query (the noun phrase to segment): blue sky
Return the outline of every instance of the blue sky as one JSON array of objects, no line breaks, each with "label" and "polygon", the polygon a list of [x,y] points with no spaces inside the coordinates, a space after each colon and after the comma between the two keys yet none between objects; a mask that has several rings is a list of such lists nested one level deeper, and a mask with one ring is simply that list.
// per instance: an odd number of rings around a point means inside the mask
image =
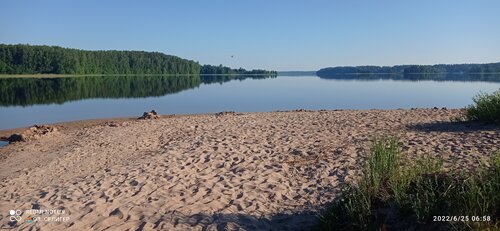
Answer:
[{"label": "blue sky", "polygon": [[323,67],[346,65],[378,65],[500,62],[500,0],[454,1],[450,0],[390,1],[321,1],[317,0],[303,1],[254,0],[250,1],[223,0],[133,1],[36,1],[14,0],[0,2],[0,43],[14,44],[21,43],[50,45],[93,50],[105,49],[158,51],[198,61],[203,64],[221,64],[237,68],[261,68],[277,70],[316,70]]}]

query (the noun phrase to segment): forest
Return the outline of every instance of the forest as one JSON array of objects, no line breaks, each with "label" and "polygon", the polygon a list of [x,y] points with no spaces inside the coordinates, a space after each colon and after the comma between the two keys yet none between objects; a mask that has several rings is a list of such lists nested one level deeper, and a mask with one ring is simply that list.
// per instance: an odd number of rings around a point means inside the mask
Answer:
[{"label": "forest", "polygon": [[54,46],[25,45],[21,44],[15,45],[0,44],[0,74],[74,74],[78,75],[99,74],[156,74],[183,75],[190,74],[276,74],[276,71],[257,70],[233,69],[223,66],[201,65],[197,62],[158,52],[132,51],[118,51],[114,50],[98,51],[92,51],[58,47]]},{"label": "forest", "polygon": [[252,70],[248,71],[242,68],[237,69],[233,69],[221,65],[217,66],[209,65],[204,65],[202,66],[201,67],[200,74],[205,75],[242,75],[240,74],[249,75],[277,75],[277,71],[270,71],[259,69]]},{"label": "forest", "polygon": [[316,74],[321,77],[324,77],[334,75],[357,74],[404,74],[402,75],[418,74],[477,74],[500,73],[500,63],[488,63],[486,64],[448,64],[426,65],[407,65],[385,66],[347,66],[331,67],[320,69]]}]

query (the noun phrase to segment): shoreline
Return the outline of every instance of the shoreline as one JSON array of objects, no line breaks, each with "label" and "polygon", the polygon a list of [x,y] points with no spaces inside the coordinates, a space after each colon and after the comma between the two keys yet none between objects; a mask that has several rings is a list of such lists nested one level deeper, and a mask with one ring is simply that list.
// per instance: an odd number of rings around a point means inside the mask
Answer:
[{"label": "shoreline", "polygon": [[[233,228],[252,229],[309,229],[315,225],[317,212],[327,203],[336,199],[342,186],[360,176],[364,160],[375,137],[390,136],[399,138],[404,155],[411,161],[414,157],[426,156],[443,158],[445,168],[471,171],[494,152],[500,151],[500,126],[477,123],[450,122],[450,119],[464,112],[460,109],[406,109],[374,110],[325,110],[317,111],[301,110],[277,112],[198,114],[192,115],[163,115],[160,119],[138,120],[134,118],[104,119],[52,124],[58,130],[25,142],[19,142],[0,148],[0,207],[26,209],[65,209],[70,218],[68,223],[32,224],[20,223],[18,229],[25,230],[36,227],[42,230],[131,229],[142,227],[147,229],[170,230]],[[0,227],[10,227],[4,218],[0,223]]]},{"label": "shoreline", "polygon": [[[0,137],[10,135],[16,133],[20,133],[25,130],[30,128],[31,126],[38,125],[43,125],[54,126],[65,130],[67,129],[71,130],[75,129],[79,129],[87,127],[97,126],[104,125],[107,123],[111,123],[115,122],[116,123],[129,122],[138,121],[139,114],[135,117],[111,117],[107,118],[85,119],[79,120],[58,122],[52,123],[35,123],[29,126],[5,129],[0,129]],[[200,113],[198,114],[159,114],[160,119],[178,117],[183,117],[215,115],[217,113]],[[269,113],[267,112],[248,112],[251,113]]]},{"label": "shoreline", "polygon": [[[140,116],[139,111],[136,117],[123,117],[119,116],[117,117],[86,119],[67,121],[58,122],[50,123],[34,123],[28,126],[22,127],[10,128],[4,129],[0,129],[0,137],[22,132],[32,126],[37,125],[46,125],[60,127],[64,129],[72,129],[102,125],[106,123],[117,122],[117,123],[126,122],[136,121]],[[250,112],[226,111],[217,112],[213,113],[203,113],[181,114],[157,114],[161,119],[165,118],[182,117],[187,117],[206,116],[215,115],[218,113],[229,112],[233,112],[237,114],[251,114],[274,113],[278,113],[287,112],[291,113],[300,112],[312,112],[345,111],[395,111],[432,110],[443,110],[443,108],[413,108],[409,109],[403,108],[396,109],[322,109],[318,110],[306,109],[278,110],[272,111]],[[446,108],[446,110],[452,110],[463,111],[463,108]]]}]

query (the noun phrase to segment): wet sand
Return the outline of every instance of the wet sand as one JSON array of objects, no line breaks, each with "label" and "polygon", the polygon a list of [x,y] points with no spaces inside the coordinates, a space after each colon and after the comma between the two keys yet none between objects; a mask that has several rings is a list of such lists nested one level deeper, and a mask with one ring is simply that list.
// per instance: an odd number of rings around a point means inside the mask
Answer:
[{"label": "wet sand", "polygon": [[[391,136],[398,137],[408,157],[430,155],[444,157],[446,168],[471,169],[500,148],[500,126],[474,123],[453,123],[449,120],[461,114],[462,110],[426,109],[411,110],[360,110],[308,111],[178,116],[165,116],[157,120],[112,119],[56,124],[57,131],[26,142],[18,142],[0,148],[0,207],[2,211],[0,227],[15,227],[28,230],[34,226],[43,230],[263,230],[308,229],[315,224],[317,210],[337,197],[341,185],[358,177],[374,137]],[[33,209],[62,209],[70,220],[61,222],[9,222],[8,210],[13,209]],[[0,136],[21,130],[0,131]]]}]

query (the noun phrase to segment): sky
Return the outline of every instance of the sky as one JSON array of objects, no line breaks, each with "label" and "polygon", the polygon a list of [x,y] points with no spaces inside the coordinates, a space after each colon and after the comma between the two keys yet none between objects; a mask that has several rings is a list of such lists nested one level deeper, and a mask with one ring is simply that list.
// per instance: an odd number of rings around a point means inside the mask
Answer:
[{"label": "sky", "polygon": [[157,51],[197,61],[203,64],[221,64],[235,68],[279,70],[317,70],[324,67],[336,66],[459,63],[477,63],[500,62],[500,0],[476,0],[470,1],[444,0],[394,1],[302,0],[263,0],[241,1],[234,0],[122,1],[51,1],[1,0],[0,5],[0,43],[11,44],[54,45],[89,50],[134,50]]}]

